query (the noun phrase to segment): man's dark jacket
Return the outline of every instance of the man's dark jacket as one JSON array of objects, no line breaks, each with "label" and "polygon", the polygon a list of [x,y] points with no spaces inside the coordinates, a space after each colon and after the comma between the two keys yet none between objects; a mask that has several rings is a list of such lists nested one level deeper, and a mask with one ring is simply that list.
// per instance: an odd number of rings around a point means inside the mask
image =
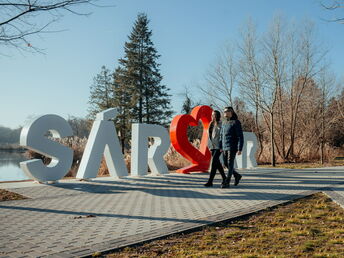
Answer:
[{"label": "man's dark jacket", "polygon": [[220,133],[220,142],[219,144],[221,149],[225,151],[242,151],[244,140],[243,133],[240,121],[238,120],[228,120],[224,119],[222,122],[222,125]]}]

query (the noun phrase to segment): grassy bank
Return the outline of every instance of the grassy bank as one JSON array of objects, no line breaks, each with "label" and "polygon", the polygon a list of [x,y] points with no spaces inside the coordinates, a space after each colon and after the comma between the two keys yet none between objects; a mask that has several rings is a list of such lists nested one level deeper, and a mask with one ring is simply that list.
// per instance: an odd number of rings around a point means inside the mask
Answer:
[{"label": "grassy bank", "polygon": [[132,247],[107,255],[107,257],[207,257],[216,256],[225,257],[344,257],[344,209],[332,202],[326,195],[319,193],[286,205],[280,205],[273,209],[269,209],[242,219],[204,228],[202,231],[172,236],[166,239],[154,241],[137,247]]}]

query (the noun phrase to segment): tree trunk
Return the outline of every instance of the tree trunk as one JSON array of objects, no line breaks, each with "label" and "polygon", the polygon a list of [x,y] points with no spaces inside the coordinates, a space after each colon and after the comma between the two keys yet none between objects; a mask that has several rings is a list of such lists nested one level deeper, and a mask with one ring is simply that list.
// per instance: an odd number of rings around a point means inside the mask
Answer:
[{"label": "tree trunk", "polygon": [[323,140],[321,140],[320,147],[320,160],[322,166],[324,163],[324,147]]},{"label": "tree trunk", "polygon": [[270,113],[271,130],[270,138],[271,144],[271,164],[274,168],[276,165],[275,156],[274,135],[274,117],[273,113]]},{"label": "tree trunk", "polygon": [[121,138],[121,142],[122,146],[121,144],[122,152],[122,154],[124,154],[125,148],[124,143],[125,145],[125,138],[123,137]]},{"label": "tree trunk", "polygon": [[256,131],[258,138],[258,140],[260,145],[260,149],[257,160],[259,160],[262,154],[263,150],[262,145],[263,147],[263,142],[262,137],[260,132],[259,121],[259,107],[260,106],[256,105],[255,116]]},{"label": "tree trunk", "polygon": [[150,118],[149,103],[148,105],[149,101],[148,91],[146,88],[145,94],[146,110],[146,123],[149,124],[150,122]]},{"label": "tree trunk", "polygon": [[143,70],[143,53],[142,47],[143,49],[143,42],[142,38],[140,42],[139,53],[140,60],[139,75],[139,82],[140,86],[139,95],[140,93],[139,100],[139,123],[142,123],[143,121]]},{"label": "tree trunk", "polygon": [[322,106],[321,113],[322,111],[321,128],[321,135],[320,152],[320,161],[323,166],[324,162],[324,149],[325,133],[325,124],[324,109],[324,92],[323,95]]},{"label": "tree trunk", "polygon": [[142,120],[142,110],[143,104],[142,97],[140,97],[139,100],[139,123],[140,123],[144,122]]}]

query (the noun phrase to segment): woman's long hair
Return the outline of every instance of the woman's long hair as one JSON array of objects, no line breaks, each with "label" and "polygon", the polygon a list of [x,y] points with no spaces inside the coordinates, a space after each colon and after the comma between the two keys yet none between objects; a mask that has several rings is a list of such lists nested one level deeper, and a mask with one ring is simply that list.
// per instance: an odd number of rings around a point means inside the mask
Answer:
[{"label": "woman's long hair", "polygon": [[218,125],[220,123],[221,119],[221,113],[217,110],[212,111],[215,113],[215,123],[213,122],[210,123],[209,132],[210,137],[212,136],[212,132],[214,127],[214,124]]},{"label": "woman's long hair", "polygon": [[217,110],[212,111],[215,113],[215,120],[216,124],[220,124],[219,123],[221,120],[221,113]]},{"label": "woman's long hair", "polygon": [[227,107],[226,106],[225,110],[228,110],[232,112],[232,118],[231,116],[230,120],[238,120],[238,117],[233,108],[234,107],[229,107],[231,106]]}]

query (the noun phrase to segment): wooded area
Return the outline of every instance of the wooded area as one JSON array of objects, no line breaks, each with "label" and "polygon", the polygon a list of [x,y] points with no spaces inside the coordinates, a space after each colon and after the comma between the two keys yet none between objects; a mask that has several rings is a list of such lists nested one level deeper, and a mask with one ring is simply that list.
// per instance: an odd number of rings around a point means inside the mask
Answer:
[{"label": "wooded area", "polygon": [[[293,23],[276,16],[265,31],[258,33],[255,24],[250,20],[241,31],[241,37],[235,42],[231,42],[206,76],[207,84],[201,89],[207,101],[220,111],[224,106],[232,105],[238,112],[245,131],[253,131],[257,136],[261,147],[258,154],[259,162],[269,162],[274,165],[278,162],[312,161],[319,160],[322,164],[327,160],[342,153],[344,143],[342,130],[344,123],[343,111],[344,95],[342,86],[331,69],[327,55],[327,50],[321,45],[321,41],[316,34],[316,30],[310,21],[305,21],[298,23]],[[236,92],[235,98],[233,92]]]}]

